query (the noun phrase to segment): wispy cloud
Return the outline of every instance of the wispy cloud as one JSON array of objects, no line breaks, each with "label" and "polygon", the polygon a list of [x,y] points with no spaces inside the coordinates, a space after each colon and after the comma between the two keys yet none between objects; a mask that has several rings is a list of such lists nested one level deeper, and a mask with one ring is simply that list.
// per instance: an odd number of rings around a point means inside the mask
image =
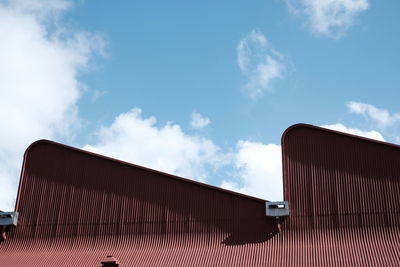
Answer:
[{"label": "wispy cloud", "polygon": [[347,106],[350,112],[353,113],[357,114],[362,115],[376,123],[378,127],[383,128],[394,125],[395,123],[400,122],[400,113],[395,113],[391,114],[388,110],[378,108],[370,104],[360,102],[356,102],[352,101],[347,103]]},{"label": "wispy cloud", "polygon": [[192,112],[191,116],[191,120],[190,123],[192,128],[195,129],[202,129],[206,127],[211,123],[210,119],[204,116],[197,112]]},{"label": "wispy cloud", "polygon": [[254,30],[248,35],[242,39],[241,39],[237,47],[237,60],[239,68],[246,77],[247,81],[243,89],[244,92],[254,99],[258,98],[266,92],[272,90],[271,83],[275,80],[282,77],[286,69],[284,61],[285,56],[272,48],[265,36],[260,31]]},{"label": "wispy cloud", "polygon": [[61,15],[71,7],[70,1],[54,0],[38,0],[28,1],[17,0],[13,1],[0,1],[0,106],[2,110],[0,114],[0,182],[2,189],[0,196],[0,209],[9,210],[13,208],[24,149],[33,141],[43,138],[68,138],[73,135],[80,123],[78,113],[77,102],[82,92],[82,85],[78,79],[79,74],[88,67],[93,54],[101,51],[104,42],[100,36],[88,32],[69,30],[62,24]]},{"label": "wispy cloud", "polygon": [[367,10],[369,7],[369,0],[285,0],[286,3],[290,12],[296,15],[305,16],[307,20],[307,25],[313,33],[337,39],[341,38],[346,32],[355,22],[360,13]]}]

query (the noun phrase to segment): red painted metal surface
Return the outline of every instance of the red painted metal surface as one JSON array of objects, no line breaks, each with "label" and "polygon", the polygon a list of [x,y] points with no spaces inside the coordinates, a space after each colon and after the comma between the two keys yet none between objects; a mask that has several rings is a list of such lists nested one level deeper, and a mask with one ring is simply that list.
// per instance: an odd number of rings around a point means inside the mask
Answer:
[{"label": "red painted metal surface", "polygon": [[198,253],[205,247],[212,251],[216,247],[234,247],[246,244],[256,244],[271,238],[276,232],[275,221],[264,217],[264,200],[242,195],[122,162],[47,141],[41,141],[32,145],[26,152],[16,208],[20,213],[18,226],[9,235],[10,242],[3,242],[0,246],[0,262],[13,266],[97,266],[105,256],[112,255],[119,259],[121,266],[146,266],[175,265],[180,262],[208,261],[212,259]]},{"label": "red painted metal surface", "polygon": [[108,255],[113,255],[123,267],[132,266],[400,266],[399,201],[400,147],[354,137],[307,125],[297,125],[288,129],[283,136],[284,196],[290,202],[291,216],[283,223],[281,232],[277,234],[275,220],[265,217],[264,201],[187,180],[46,141],[39,142],[31,146],[26,153],[16,207],[20,214],[18,226],[9,233],[9,238],[0,245],[0,264],[6,266],[100,266],[100,262]]},{"label": "red painted metal surface", "polygon": [[102,267],[118,267],[120,263],[119,262],[115,257],[111,256],[107,256],[102,262],[101,261]]},{"label": "red painted metal surface", "polygon": [[304,252],[303,256],[296,260],[305,264],[324,266],[330,265],[335,266],[400,266],[400,150],[399,146],[341,133],[308,125],[299,124],[291,127],[283,134],[282,140],[284,175],[284,198],[290,202],[291,216],[286,223],[291,232],[295,232],[294,237],[303,246],[295,250]]}]

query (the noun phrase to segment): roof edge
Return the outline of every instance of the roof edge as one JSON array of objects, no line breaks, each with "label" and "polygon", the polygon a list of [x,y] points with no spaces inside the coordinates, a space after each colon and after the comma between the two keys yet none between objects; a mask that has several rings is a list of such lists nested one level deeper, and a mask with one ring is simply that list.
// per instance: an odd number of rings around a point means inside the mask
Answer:
[{"label": "roof edge", "polygon": [[325,128],[304,123],[299,123],[292,125],[286,129],[283,133],[281,137],[282,161],[283,185],[283,194],[285,199],[286,192],[289,192],[290,184],[287,183],[285,177],[285,173],[287,173],[287,164],[285,155],[286,151],[286,140],[291,132],[296,130],[300,128],[311,129],[320,132],[333,134],[350,138],[352,138],[359,141],[368,143],[373,144],[384,145],[382,146],[398,149],[400,149],[400,146],[395,144],[376,140],[360,136],[342,132]]},{"label": "roof edge", "polygon": [[168,177],[168,178],[190,183],[199,186],[229,194],[253,200],[260,202],[270,202],[267,200],[247,195],[229,190],[203,183],[193,180],[175,175],[153,169],[110,157],[67,145],[63,144],[53,141],[45,139],[41,139],[34,142],[30,145],[26,149],[24,154],[19,185],[18,190],[15,208],[15,212],[18,210],[20,193],[21,186],[23,182],[24,173],[25,171],[26,161],[31,150],[38,145],[47,144],[53,145],[59,147],[80,153],[82,153],[92,157],[98,158],[111,161],[120,164],[133,168],[135,168],[154,173],[162,175]]},{"label": "roof edge", "polygon": [[292,131],[298,128],[306,128],[320,131],[325,132],[331,133],[358,139],[359,140],[371,143],[374,143],[383,145],[391,147],[398,149],[400,149],[400,145],[395,144],[387,142],[356,135],[343,132],[322,127],[316,126],[310,124],[302,123],[298,123],[288,127],[283,133],[281,137],[281,143],[282,147],[283,147],[288,134]]}]

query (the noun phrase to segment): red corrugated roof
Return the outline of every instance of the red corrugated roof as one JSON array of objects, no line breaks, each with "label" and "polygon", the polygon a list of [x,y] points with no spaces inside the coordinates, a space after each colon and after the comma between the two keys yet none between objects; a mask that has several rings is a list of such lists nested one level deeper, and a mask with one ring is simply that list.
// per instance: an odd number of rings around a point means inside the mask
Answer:
[{"label": "red corrugated roof", "polygon": [[7,266],[96,266],[109,254],[117,258],[122,266],[312,266],[367,266],[400,266],[399,201],[400,147],[354,137],[307,125],[297,125],[287,130],[283,136],[284,196],[290,203],[291,215],[284,225],[281,233],[277,233],[275,220],[265,217],[265,201],[219,189],[47,141],[41,141],[31,146],[26,152],[16,207],[20,214],[18,226],[9,233],[9,238],[0,245],[0,264]]}]

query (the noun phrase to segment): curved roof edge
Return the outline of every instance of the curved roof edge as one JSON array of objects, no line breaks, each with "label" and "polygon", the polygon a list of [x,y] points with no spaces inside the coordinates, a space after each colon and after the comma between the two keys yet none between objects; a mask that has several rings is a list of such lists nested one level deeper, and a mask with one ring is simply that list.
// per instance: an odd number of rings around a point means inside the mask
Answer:
[{"label": "curved roof edge", "polygon": [[325,132],[349,137],[358,139],[358,140],[366,142],[379,144],[391,147],[398,149],[400,149],[400,145],[398,145],[391,143],[365,137],[357,135],[347,133],[322,127],[316,126],[310,124],[302,123],[299,123],[292,125],[285,130],[281,137],[281,141],[282,147],[284,144],[288,134],[293,131],[299,128],[303,128],[316,130],[321,132]]},{"label": "curved roof edge", "polygon": [[26,165],[26,161],[31,150],[35,147],[44,144],[48,144],[80,153],[86,154],[86,155],[97,158],[107,160],[133,168],[137,168],[146,171],[162,175],[168,177],[168,178],[190,183],[199,186],[204,187],[208,189],[215,190],[225,193],[231,194],[237,196],[242,197],[260,202],[269,202],[266,200],[225,189],[185,178],[175,175],[156,170],[138,165],[121,160],[113,158],[81,149],[59,143],[49,140],[41,139],[34,142],[30,145],[26,149],[24,154],[21,173],[16,201],[15,207],[15,211],[19,210],[18,209],[20,195],[20,191]]}]

